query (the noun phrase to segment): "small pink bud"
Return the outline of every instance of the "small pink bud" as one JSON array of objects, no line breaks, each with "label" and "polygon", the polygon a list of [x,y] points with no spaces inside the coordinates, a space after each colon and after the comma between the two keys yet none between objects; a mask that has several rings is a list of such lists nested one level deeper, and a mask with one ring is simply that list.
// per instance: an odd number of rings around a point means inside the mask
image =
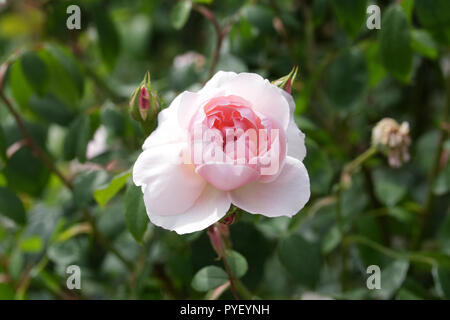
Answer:
[{"label": "small pink bud", "polygon": [[219,229],[216,225],[213,225],[208,228],[207,233],[209,237],[212,246],[220,258],[224,257],[225,253],[225,246],[221,233]]},{"label": "small pink bud", "polygon": [[235,215],[234,213],[229,215],[222,219],[221,223],[228,226],[233,224],[235,220]]},{"label": "small pink bud", "polygon": [[147,117],[148,110],[150,105],[150,95],[148,91],[145,86],[142,86],[140,90],[139,96],[138,99],[139,99],[138,103],[139,107],[139,111],[143,120],[145,120]]},{"label": "small pink bud", "polygon": [[272,84],[280,88],[285,90],[287,93],[291,94],[293,82],[295,81],[298,72],[298,68],[299,67],[295,66],[288,75],[285,76],[272,82]]}]

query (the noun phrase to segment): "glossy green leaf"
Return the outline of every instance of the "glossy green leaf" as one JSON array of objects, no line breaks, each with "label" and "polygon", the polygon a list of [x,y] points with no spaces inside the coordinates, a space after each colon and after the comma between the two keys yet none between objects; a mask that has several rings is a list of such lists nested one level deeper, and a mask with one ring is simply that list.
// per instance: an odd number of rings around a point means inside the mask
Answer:
[{"label": "glossy green leaf", "polygon": [[[42,194],[48,181],[50,176],[50,172],[41,159],[38,158],[31,148],[23,147],[18,150],[9,158],[3,171],[7,181],[8,188],[14,191],[23,192],[35,196]],[[45,151],[45,145],[47,137],[47,128],[36,123],[25,122],[25,126],[37,144],[41,146]],[[23,140],[23,134],[16,125],[12,124],[4,127],[8,147]]]},{"label": "glossy green leaf", "polygon": [[42,97],[33,94],[29,101],[29,106],[34,112],[38,114],[44,119],[48,121],[57,123],[64,126],[69,124],[73,118],[74,114],[68,109],[64,103],[50,93]]},{"label": "glossy green leaf", "polygon": [[398,79],[404,82],[408,82],[411,76],[412,60],[412,55],[410,31],[410,26],[405,13],[398,5],[393,5],[383,13],[382,26],[379,36],[381,61],[388,72]]},{"label": "glossy green leaf", "polygon": [[90,118],[82,115],[71,123],[67,132],[66,137],[64,143],[64,158],[67,160],[72,159],[76,157],[80,162],[85,162],[86,158],[86,153],[87,145],[91,138],[92,134]]},{"label": "glossy green leaf", "polygon": [[43,94],[48,78],[48,71],[44,61],[40,58],[36,52],[32,51],[28,51],[23,54],[20,58],[21,67],[26,79],[31,87],[39,94]]},{"label": "glossy green leaf", "polygon": [[408,260],[396,260],[384,268],[381,268],[381,289],[377,290],[373,290],[373,295],[380,299],[390,299],[401,286],[405,279],[409,268],[409,264]]},{"label": "glossy green leaf", "polygon": [[195,275],[192,281],[192,287],[196,290],[201,292],[205,292],[218,287],[228,281],[228,276],[224,270],[216,266],[207,266],[198,271]]},{"label": "glossy green leaf", "polygon": [[93,171],[84,172],[76,176],[73,182],[74,187],[73,194],[75,205],[80,208],[87,207],[93,198],[93,193],[95,189],[104,184],[107,179],[107,175],[104,171],[97,170]]},{"label": "glossy green leaf", "polygon": [[450,299],[450,268],[437,265],[432,269],[433,276],[436,286],[442,295],[444,299]]},{"label": "glossy green leaf", "polygon": [[434,193],[438,195],[443,195],[449,192],[450,190],[450,164],[447,164],[447,165],[439,174],[436,180],[436,182],[434,188]]},{"label": "glossy green leaf", "polygon": [[43,243],[41,238],[37,236],[32,236],[27,238],[20,241],[20,249],[24,252],[32,253],[36,253],[41,251],[43,247]]},{"label": "glossy green leaf", "polygon": [[97,30],[98,38],[98,42],[103,59],[105,63],[109,69],[113,69],[115,65],[119,55],[121,47],[120,38],[118,31],[114,22],[109,15],[109,11],[101,6],[95,6],[93,13],[93,17],[95,25]]},{"label": "glossy green leaf", "polygon": [[432,33],[435,38],[441,42],[446,45],[450,45],[450,2],[446,0],[435,0],[431,1],[425,0],[415,0],[416,12],[420,23]]},{"label": "glossy green leaf", "polygon": [[342,109],[350,109],[356,104],[363,95],[368,85],[368,73],[367,64],[363,53],[359,49],[355,48],[354,49],[345,51],[331,65],[327,73],[328,78],[326,85],[326,89],[329,98],[333,104]]},{"label": "glossy green leaf", "polygon": [[192,6],[192,2],[189,0],[181,0],[176,3],[176,4],[172,9],[170,16],[170,20],[173,27],[178,30],[182,28],[186,23],[189,17],[191,10]]},{"label": "glossy green leaf", "polygon": [[232,274],[237,278],[242,278],[240,277],[244,276],[248,269],[248,264],[244,256],[237,252],[233,250],[227,250],[226,253],[226,259]]},{"label": "glossy green leaf", "polygon": [[140,243],[144,234],[146,230],[149,219],[147,215],[145,205],[143,200],[143,196],[141,188],[136,186],[132,183],[130,183],[127,188],[125,195],[125,218],[127,227],[130,232],[136,240],[136,241]]},{"label": "glossy green leaf", "polygon": [[424,56],[433,60],[438,57],[438,47],[432,37],[427,31],[423,30],[412,30],[411,35],[411,45],[412,49]]},{"label": "glossy green leaf", "polygon": [[9,85],[11,89],[11,92],[15,102],[23,109],[28,108],[28,102],[30,97],[33,92],[33,88],[31,86],[28,82],[23,72],[23,69],[20,61],[16,61],[9,67]]},{"label": "glossy green leaf", "polygon": [[98,204],[102,207],[104,207],[110,199],[116,195],[125,185],[128,179],[131,175],[131,172],[127,171],[116,176],[106,185],[99,188],[94,191],[94,197]]},{"label": "glossy green leaf", "polygon": [[6,138],[2,127],[0,125],[0,159],[6,159],[6,151],[7,147],[6,142]]},{"label": "glossy green leaf", "polygon": [[21,200],[11,191],[3,187],[0,187],[0,214],[9,218],[19,225],[25,224],[26,220],[26,215],[24,207]]},{"label": "glossy green leaf", "polygon": [[357,36],[360,32],[365,22],[366,17],[367,1],[365,0],[336,0],[332,1],[338,21],[342,28],[353,38]]},{"label": "glossy green leaf", "polygon": [[282,264],[287,270],[291,276],[301,284],[313,288],[319,280],[321,259],[320,252],[320,244],[309,241],[299,234],[295,234],[281,240],[277,250],[279,258]]}]

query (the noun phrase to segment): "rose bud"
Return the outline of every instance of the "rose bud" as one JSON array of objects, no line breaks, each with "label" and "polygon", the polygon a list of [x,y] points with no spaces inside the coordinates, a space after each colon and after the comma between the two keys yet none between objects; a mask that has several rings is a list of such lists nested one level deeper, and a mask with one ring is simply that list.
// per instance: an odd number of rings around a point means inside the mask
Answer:
[{"label": "rose bud", "polygon": [[146,134],[152,132],[156,125],[156,116],[160,110],[160,100],[156,92],[151,90],[150,74],[151,73],[147,72],[144,79],[136,90],[134,91],[130,100],[130,111],[131,115],[136,121],[140,122]]},{"label": "rose bud", "polygon": [[291,94],[292,86],[296,78],[298,72],[298,68],[299,67],[295,66],[288,75],[287,75],[272,82],[272,84],[280,88],[285,90],[287,93]]}]

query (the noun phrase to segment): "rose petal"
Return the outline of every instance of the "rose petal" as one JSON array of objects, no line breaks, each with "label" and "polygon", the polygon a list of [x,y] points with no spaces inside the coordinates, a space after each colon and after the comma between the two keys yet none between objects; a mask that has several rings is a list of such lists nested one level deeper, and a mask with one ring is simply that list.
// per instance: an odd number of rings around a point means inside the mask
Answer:
[{"label": "rose petal", "polygon": [[210,183],[220,190],[228,191],[237,188],[257,179],[259,175],[258,171],[252,168],[247,165],[239,165],[231,163],[211,163],[202,165],[197,168],[198,175],[200,175]]},{"label": "rose petal", "polygon": [[305,140],[305,136],[303,132],[298,128],[295,122],[294,117],[295,108],[296,108],[295,102],[291,94],[282,89],[278,88],[281,94],[289,104],[290,114],[290,121],[288,127],[286,131],[286,135],[288,140],[288,148],[287,155],[295,158],[301,161],[305,158],[306,154]]},{"label": "rose petal", "polygon": [[304,207],[310,196],[310,186],[308,174],[302,162],[292,157],[287,157],[282,171],[275,181],[268,183],[253,182],[230,192],[230,196],[233,204],[246,211],[255,214],[261,214],[270,217],[287,216],[291,217]]},{"label": "rose petal", "polygon": [[295,158],[301,161],[305,158],[306,154],[305,137],[304,133],[299,129],[293,120],[291,120],[287,129],[286,134],[288,142],[287,145],[287,155],[291,157]]},{"label": "rose petal", "polygon": [[[193,206],[186,211],[178,215],[172,216],[165,216],[157,215],[147,208],[147,213],[151,222],[158,226],[162,227],[166,229],[175,231],[179,234],[189,233],[203,230],[221,219],[225,216],[230,207],[231,202],[227,193],[219,190],[208,184],[204,189],[202,193]],[[149,202],[147,201],[147,192],[144,196],[145,203]]]},{"label": "rose petal", "polygon": [[258,112],[279,123],[285,129],[287,128],[290,116],[290,109],[288,101],[281,95],[278,88],[257,74],[249,73],[242,73],[224,72],[220,71],[197,93],[188,92],[191,95],[185,95],[180,104],[178,115],[178,119],[181,127],[185,129],[188,128],[191,120],[201,106],[212,98],[221,95],[232,95],[239,96],[251,103],[254,111]]},{"label": "rose petal", "polygon": [[176,143],[186,141],[186,136],[183,131],[180,127],[177,118],[178,110],[181,102],[184,101],[183,97],[190,94],[183,92],[174,99],[170,106],[162,110],[158,115],[158,126],[145,141],[143,145],[144,150],[152,147],[172,143]]},{"label": "rose petal", "polygon": [[273,85],[267,80],[256,74],[250,73],[240,73],[233,77],[233,76],[229,74],[221,76],[220,81],[214,81],[214,85],[220,84],[220,89],[225,91],[225,95],[234,95],[239,96],[250,102],[252,105],[253,110],[260,113],[277,122],[285,129],[287,128],[289,122],[290,112],[289,104],[283,96],[279,92],[279,88]]},{"label": "rose petal", "polygon": [[183,163],[181,158],[182,154],[187,148],[187,144],[182,143],[154,147],[144,150],[138,158],[133,168],[133,181],[138,186],[142,186],[146,196],[146,202],[147,210],[159,215],[175,215],[183,212],[193,205],[202,192],[206,183],[204,179],[196,173],[193,165]]}]

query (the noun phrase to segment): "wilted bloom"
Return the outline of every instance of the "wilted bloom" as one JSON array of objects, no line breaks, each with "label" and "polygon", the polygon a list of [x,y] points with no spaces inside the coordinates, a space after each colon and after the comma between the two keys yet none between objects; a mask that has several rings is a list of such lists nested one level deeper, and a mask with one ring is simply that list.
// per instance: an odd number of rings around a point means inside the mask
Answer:
[{"label": "wilted bloom", "polygon": [[398,167],[403,163],[409,161],[410,157],[408,152],[408,148],[411,142],[409,134],[409,126],[408,122],[403,122],[400,126],[394,119],[388,118],[384,118],[376,124],[372,131],[372,144],[387,154],[389,165],[393,167]]},{"label": "wilted bloom", "polygon": [[304,135],[294,123],[295,104],[291,95],[256,74],[248,73],[218,72],[199,92],[183,92],[165,109],[158,115],[158,127],[147,139],[133,169],[133,179],[135,184],[142,187],[148,216],[154,224],[181,234],[202,230],[222,219],[232,204],[250,213],[273,217],[294,215],[303,208],[310,196],[310,187],[308,173],[302,162],[306,154]]},{"label": "wilted bloom", "polygon": [[150,74],[151,73],[147,72],[144,79],[139,86],[133,93],[130,102],[130,111],[132,116],[136,121],[140,122],[144,130],[148,133],[152,131],[156,124],[156,116],[160,109],[160,101],[158,96],[156,92],[152,90],[151,85],[150,78]]}]

